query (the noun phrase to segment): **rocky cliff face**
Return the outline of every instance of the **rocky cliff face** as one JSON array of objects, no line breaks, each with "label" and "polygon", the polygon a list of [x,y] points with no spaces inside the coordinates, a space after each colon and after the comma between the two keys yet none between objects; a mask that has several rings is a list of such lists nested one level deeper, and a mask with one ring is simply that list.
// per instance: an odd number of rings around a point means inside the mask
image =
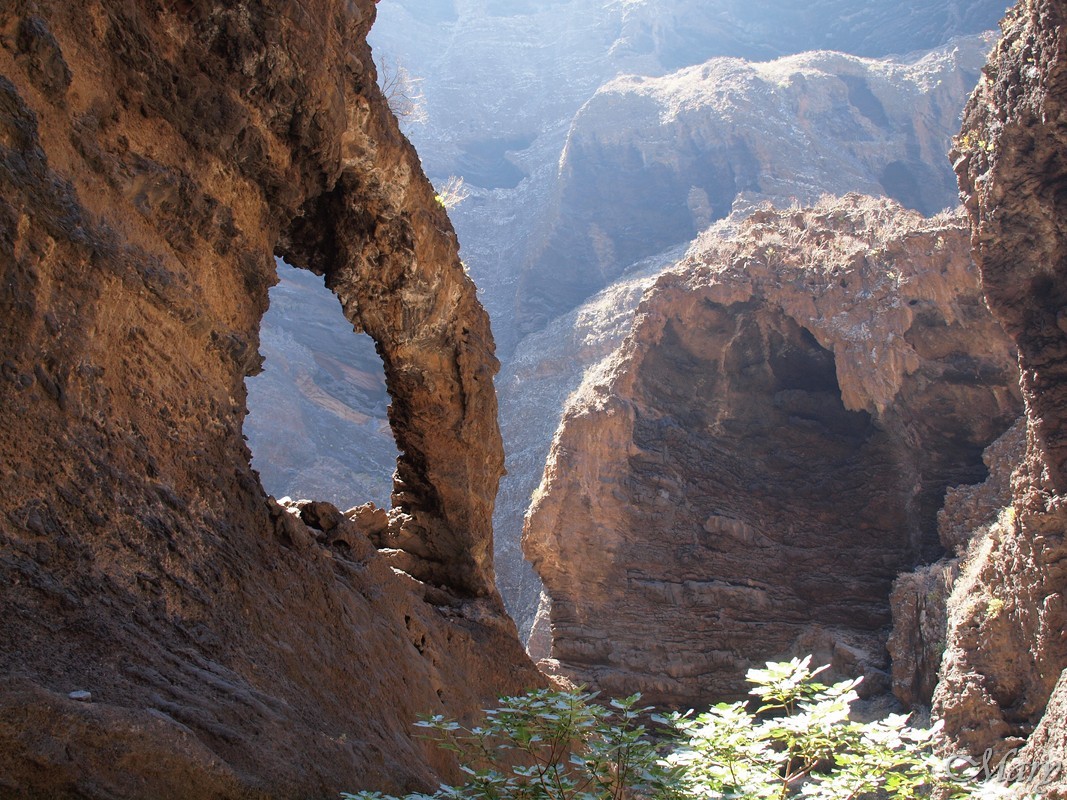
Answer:
[{"label": "rocky cliff face", "polygon": [[[101,1],[8,3],[0,14],[0,348],[0,779],[0,793],[55,797],[145,797],[325,796],[364,784],[399,789],[432,784],[434,765],[409,730],[417,711],[438,710],[464,715],[498,694],[537,681],[493,588],[490,519],[502,458],[491,379],[496,369],[488,321],[458,260],[454,232],[378,90],[365,37],[375,14],[372,2],[135,4]],[[384,363],[394,436],[402,452],[389,515],[364,510],[345,518],[326,505],[286,508],[267,502],[241,436],[246,377],[259,369],[258,327],[275,274],[273,255],[325,275],[353,325],[371,334]],[[91,703],[72,699],[75,690],[90,692]]]},{"label": "rocky cliff face", "polygon": [[685,248],[676,248],[632,266],[626,276],[543,329],[524,338],[502,370],[497,382],[501,403],[501,431],[509,447],[507,457],[508,475],[502,480],[495,519],[495,552],[499,585],[524,642],[529,636],[541,596],[541,583],[521,551],[522,522],[528,502],[539,484],[560,414],[570,394],[578,388],[587,369],[613,353],[632,327],[633,317],[642,296],[660,273],[677,263],[685,255]]},{"label": "rocky cliff face", "polygon": [[685,705],[741,693],[743,673],[754,662],[802,651],[830,660],[842,671],[868,674],[868,691],[888,688],[884,653],[891,583],[898,573],[941,553],[935,520],[947,487],[983,479],[982,452],[1020,413],[1012,348],[982,302],[969,253],[967,228],[961,218],[943,215],[929,221],[890,202],[851,196],[806,210],[758,211],[730,241],[707,236],[680,267],[664,274],[644,297],[626,343],[589,376],[568,405],[528,519],[525,547],[551,598],[552,656],[564,674],[614,692],[642,691],[649,700]]},{"label": "rocky cliff face", "polygon": [[[1062,763],[1067,743],[1063,709],[1067,692],[1067,613],[1063,597],[1067,579],[1064,497],[1067,486],[1067,335],[1063,309],[1067,306],[1067,243],[1063,153],[1067,142],[1066,8],[1062,2],[1021,0],[1002,23],[1004,34],[968,107],[955,152],[956,168],[974,227],[974,250],[988,304],[1018,347],[1027,421],[1025,458],[1012,483],[1013,500],[998,529],[980,539],[965,567],[964,577],[950,602],[948,649],[934,703],[961,745],[976,751],[995,746],[1002,751],[1028,738],[1028,746],[1020,758],[1027,764]],[[1057,794],[1050,788],[1046,796],[1066,796],[1062,773]]]},{"label": "rocky cliff face", "polygon": [[[989,45],[975,38],[939,52],[875,63],[839,55],[806,56],[782,60],[782,84],[767,77],[768,66],[723,62],[720,90],[745,107],[706,105],[704,115],[684,113],[661,130],[646,118],[630,118],[632,81],[614,81],[621,75],[645,75],[667,95],[690,85],[713,86],[694,71],[663,77],[713,57],[771,60],[804,51],[833,49],[871,57],[942,47],[952,38],[993,28],[1002,11],[1000,2],[829,0],[804,4],[645,0],[623,3],[580,0],[528,3],[475,0],[392,0],[382,5],[371,37],[378,57],[394,69],[397,61],[419,77],[428,119],[406,125],[429,175],[441,184],[450,173],[464,175],[471,197],[450,212],[463,244],[463,257],[491,314],[505,369],[498,383],[508,462],[495,517],[498,579],[513,616],[527,627],[537,598],[536,582],[518,550],[524,511],[540,476],[565,396],[580,382],[586,357],[602,346],[586,347],[631,310],[609,304],[632,293],[629,280],[639,254],[671,264],[677,257],[660,252],[665,241],[674,253],[735,201],[724,183],[712,210],[673,161],[701,165],[729,150],[739,128],[775,181],[743,196],[737,207],[750,209],[760,197],[816,199],[823,190],[883,192],[881,170],[899,160],[887,183],[900,198],[925,198],[932,208],[955,201],[954,183],[943,152]],[[388,432],[350,420],[377,412],[319,365],[317,351],[330,360],[338,350],[332,334],[323,332],[321,347],[312,342],[318,332],[270,315],[264,322],[265,373],[252,388],[247,434],[266,486],[275,493],[350,498],[352,484],[370,487],[370,473],[395,446]],[[595,96],[593,105],[609,114],[613,146],[601,155],[579,147],[558,168],[570,132],[579,139],[592,117],[579,110],[605,83],[614,87]],[[273,421],[283,396],[286,412],[298,414],[307,436],[279,438]],[[854,102],[878,116],[857,75],[867,81],[891,128],[879,129],[853,106]],[[535,313],[547,327],[520,339],[518,306],[528,324]],[[311,375],[311,390],[326,392],[328,406],[304,394]],[[899,192],[909,173],[920,178],[910,195]],[[649,155],[647,165],[637,166],[634,148]],[[817,146],[820,158],[813,162],[803,145]],[[722,112],[733,128],[708,118]],[[895,152],[893,159],[881,158],[879,147]],[[719,158],[723,176],[733,168]],[[806,120],[798,134],[796,113]],[[604,286],[603,297],[586,298]],[[578,276],[578,291],[566,288]],[[563,264],[578,265],[564,276]],[[761,93],[744,95],[749,84]]]},{"label": "rocky cliff face", "polygon": [[[548,447],[567,393],[579,384],[586,361],[582,340],[599,338],[589,330],[597,321],[626,318],[624,303],[611,310],[612,298],[626,297],[633,274],[648,269],[630,261],[644,255],[651,262],[671,262],[660,250],[678,251],[711,222],[729,212],[739,219],[763,198],[787,205],[796,197],[813,203],[822,192],[862,191],[893,195],[917,208],[936,209],[955,203],[955,186],[946,152],[967,92],[972,88],[990,41],[977,36],[906,61],[871,61],[836,53],[805,54],[763,64],[722,59],[658,79],[624,78],[607,84],[586,104],[573,123],[560,171],[558,196],[546,205],[558,215],[542,230],[542,253],[528,262],[519,286],[520,317],[536,327],[603,286],[604,292],[525,336],[507,358],[499,386],[509,462],[495,520],[501,582],[513,614],[526,624],[535,595],[517,545],[529,496],[539,481]],[[546,379],[555,381],[561,391],[542,392]]]},{"label": "rocky cliff face", "polygon": [[[739,0],[711,3],[695,0],[630,0],[620,4],[595,0],[556,0],[540,3],[481,0],[394,0],[380,7],[381,19],[373,34],[376,50],[397,59],[423,80],[419,85],[426,100],[427,122],[409,128],[430,176],[439,181],[451,174],[465,175],[473,196],[452,214],[464,246],[464,257],[484,294],[505,358],[519,340],[514,306],[525,303],[527,291],[516,287],[519,270],[540,257],[556,222],[554,214],[561,178],[558,164],[576,114],[601,86],[623,75],[658,77],[722,56],[760,61],[816,50],[833,50],[874,58],[941,47],[952,38],[991,30],[1003,12],[1002,0],[912,0],[891,4],[876,0],[819,0],[799,5],[788,0],[773,0],[756,5]],[[956,115],[977,76],[972,76],[953,102],[945,138],[959,127]],[[609,217],[618,198],[612,193],[597,195],[602,213]],[[640,257],[620,252],[620,268]],[[578,305],[588,292],[557,313]],[[625,159],[616,165],[620,169],[633,168]],[[970,69],[977,73],[983,53]],[[841,191],[866,189],[850,184]]]},{"label": "rocky cliff face", "polygon": [[813,203],[822,193],[841,194],[851,191],[892,197],[905,206],[930,214],[957,204],[955,180],[945,154],[958,127],[959,108],[974,85],[991,43],[985,37],[970,37],[918,57],[871,60],[839,53],[815,52],[762,63],[722,58],[658,78],[623,77],[603,85],[574,118],[561,161],[558,193],[542,250],[526,264],[519,284],[520,324],[525,332],[535,329],[612,281],[627,264],[693,238],[715,220],[726,217],[740,197],[750,208],[757,201]]}]

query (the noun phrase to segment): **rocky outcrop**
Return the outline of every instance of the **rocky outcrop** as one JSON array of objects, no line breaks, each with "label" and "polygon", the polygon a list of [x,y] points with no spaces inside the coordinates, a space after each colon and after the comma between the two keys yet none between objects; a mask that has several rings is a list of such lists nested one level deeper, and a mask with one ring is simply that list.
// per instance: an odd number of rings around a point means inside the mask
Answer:
[{"label": "rocky outcrop", "polygon": [[[1003,436],[987,448],[982,458],[990,473],[981,484],[952,487],[946,492],[944,504],[937,516],[939,538],[949,557],[897,578],[891,597],[894,627],[887,644],[891,662],[893,693],[909,708],[930,708],[947,644],[950,598],[960,576],[989,544],[1012,521],[1012,513],[1005,511],[1011,499],[1011,477],[1021,460],[1025,445],[1025,421],[1021,417]],[[983,599],[984,610],[996,610],[998,604],[989,596]]]},{"label": "rocky outcrop", "polygon": [[[518,273],[539,258],[553,232],[575,208],[556,214],[561,182],[572,178],[558,167],[574,117],[601,86],[623,75],[658,77],[722,56],[763,62],[813,50],[833,50],[874,59],[942,47],[953,38],[992,30],[1003,11],[1003,0],[911,0],[891,4],[877,0],[814,0],[800,5],[790,0],[770,0],[757,4],[736,0],[635,0],[607,3],[597,0],[556,0],[540,3],[479,0],[392,0],[379,6],[380,19],[371,35],[376,51],[388,60],[396,59],[422,80],[419,87],[426,100],[427,121],[408,128],[431,178],[442,181],[452,174],[465,175],[472,197],[452,213],[464,250],[464,258],[481,289],[505,362],[518,340],[516,302],[526,314],[530,298],[524,288],[516,297]],[[958,128],[958,115],[984,61],[983,51],[949,107],[934,109],[930,119],[949,119],[936,164],[945,195],[954,200],[942,163],[948,136]],[[613,193],[596,194],[592,185],[587,194],[606,218],[620,199]],[[620,250],[616,271],[660,248],[631,253]],[[557,312],[562,314],[605,284],[601,283]],[[613,168],[633,169],[632,159],[623,158]],[[690,219],[685,203],[687,184],[681,197],[683,221]],[[871,191],[862,185],[846,185],[838,191]],[[691,238],[672,240],[674,246]]]},{"label": "rocky outcrop", "polygon": [[1012,347],[983,304],[969,254],[967,227],[961,218],[944,214],[929,221],[892,203],[853,195],[806,210],[762,210],[742,224],[734,241],[706,237],[681,266],[664,274],[643,299],[630,336],[616,354],[587,376],[564,416],[527,523],[525,547],[551,598],[552,657],[563,674],[614,693],[640,691],[652,702],[693,705],[744,692],[743,673],[754,662],[806,651],[833,662],[840,672],[867,674],[867,691],[888,690],[885,651],[891,583],[899,573],[940,555],[936,518],[947,487],[984,479],[981,451],[1010,425],[1020,411]]},{"label": "rocky outcrop", "polygon": [[525,337],[502,370],[497,382],[501,406],[501,431],[508,446],[507,475],[502,479],[494,519],[495,554],[498,582],[508,608],[524,641],[528,638],[540,600],[542,585],[521,550],[522,523],[529,500],[538,486],[560,416],[570,394],[578,388],[586,371],[615,351],[632,327],[633,317],[642,296],[661,272],[677,263],[685,255],[685,248],[676,248],[631,266],[624,277],[542,330]]},{"label": "rocky outcrop", "polygon": [[[420,710],[466,715],[503,692],[537,681],[494,590],[490,519],[502,458],[492,381],[496,366],[488,323],[459,261],[454,232],[378,90],[365,37],[375,14],[371,0],[332,2],[134,4],[102,0],[73,4],[40,0],[5,5],[0,20],[0,617],[0,794],[48,797],[326,796],[362,786],[402,789],[433,785],[441,763],[413,738],[410,723]],[[257,331],[275,275],[274,254],[325,276],[353,325],[374,337],[392,401],[389,420],[401,453],[390,513],[356,509],[349,518],[322,506],[283,507],[269,502],[251,469],[242,436],[246,377],[258,370]]]},{"label": "rocky outcrop", "polygon": [[[1063,598],[1067,579],[1067,511],[1063,510],[1067,481],[1067,261],[1067,201],[1064,196],[1067,94],[1067,8],[1061,1],[1021,0],[1002,23],[1003,35],[969,104],[953,156],[974,228],[974,253],[989,306],[1018,347],[1022,389],[1027,411],[1027,454],[1013,482],[1013,503],[999,535],[990,538],[969,565],[969,579],[952,597],[948,649],[934,704],[959,744],[978,752],[988,747],[1007,749],[1029,737],[1030,744],[1020,756],[1027,764],[1064,761],[1063,671],[1067,664],[1067,610]],[[1067,791],[1061,774],[1058,796]]]},{"label": "rocky outcrop", "polygon": [[[617,316],[605,303],[626,294],[634,253],[621,247],[606,271],[606,295],[588,298],[591,308],[577,307],[585,288],[560,306],[567,313],[521,342],[515,304],[529,308],[527,287],[540,291],[534,274],[517,297],[518,272],[545,251],[546,240],[571,220],[619,222],[619,198],[629,209],[651,198],[641,175],[606,192],[575,187],[573,174],[558,167],[575,115],[600,87],[621,75],[659,76],[719,56],[767,61],[809,50],[830,49],[871,57],[943,47],[951,38],[993,28],[1003,9],[998,0],[885,3],[874,0],[819,0],[801,5],[784,0],[762,3],[665,0],[607,3],[596,0],[555,0],[550,3],[492,3],[481,0],[391,0],[378,6],[379,16],[371,35],[377,58],[394,70],[399,63],[419,78],[427,119],[405,124],[429,175],[440,183],[453,174],[463,175],[471,197],[449,212],[463,243],[463,257],[479,287],[479,297],[489,310],[504,367],[498,386],[508,463],[495,516],[498,579],[511,613],[527,628],[538,595],[536,581],[520,553],[519,538],[530,494],[538,483],[566,395],[581,381],[588,321]],[[264,322],[265,373],[250,388],[248,435],[266,486],[277,493],[351,500],[354,486],[371,487],[372,471],[394,447],[390,435],[378,435],[373,425],[351,422],[351,413],[377,417],[378,409],[347,388],[315,360],[317,352],[332,360],[336,336],[269,313]],[[914,107],[945,124],[929,172],[947,204],[954,199],[954,183],[942,154],[985,55],[962,46],[970,77],[943,80],[938,59],[893,59],[937,65],[927,76],[930,97],[942,97],[936,110],[924,99]],[[822,190],[882,192],[878,179],[851,162],[852,149],[821,141],[814,135],[829,163],[821,171],[840,180],[832,186],[809,185],[803,174],[780,194],[815,199]],[[683,250],[708,214],[694,224],[686,183],[664,230],[687,232],[669,243]],[[748,118],[782,120],[773,104],[797,90],[775,89],[746,101],[754,106]],[[638,250],[648,254],[663,237],[650,215],[640,212],[627,222],[645,233]],[[556,217],[560,180],[574,196],[587,196],[595,208],[570,205]],[[680,133],[676,144],[701,163],[716,142],[690,142]],[[811,165],[790,146],[772,166],[783,176],[796,164]],[[279,435],[273,416],[296,415],[303,433]],[[308,380],[335,400],[343,392],[344,410],[305,395]],[[928,139],[924,118],[902,120],[902,129],[917,128],[917,142]],[[601,164],[593,178],[630,168],[622,162]],[[826,77],[834,101],[846,106],[843,86]],[[830,55],[789,62],[833,66]],[[905,135],[883,137],[905,155]],[[909,69],[873,68],[894,80]],[[768,134],[762,147],[768,156],[779,147]],[[785,123],[779,130],[793,143],[797,134]],[[296,315],[295,296],[282,300]],[[594,291],[605,285],[599,276],[590,285]],[[737,204],[751,209],[753,195]],[[563,245],[561,260],[574,255]]]},{"label": "rocky outcrop", "polygon": [[955,179],[944,155],[957,128],[959,110],[973,87],[990,45],[989,38],[978,36],[956,40],[927,54],[877,61],[834,52],[807,53],[761,64],[723,57],[658,78],[623,76],[602,86],[573,120],[561,161],[558,193],[542,248],[524,267],[519,284],[519,323],[524,331],[536,330],[612,281],[627,263],[692,239],[713,221],[726,216],[740,196],[751,206],[759,201],[814,203],[823,192],[838,195],[852,191],[889,197],[928,215],[957,204]]}]

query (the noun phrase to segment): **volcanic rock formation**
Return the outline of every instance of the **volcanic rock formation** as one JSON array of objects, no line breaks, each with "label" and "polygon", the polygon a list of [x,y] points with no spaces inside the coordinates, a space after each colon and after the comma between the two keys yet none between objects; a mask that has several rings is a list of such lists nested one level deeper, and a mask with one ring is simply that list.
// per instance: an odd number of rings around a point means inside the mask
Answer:
[{"label": "volcanic rock formation", "polygon": [[[493,697],[540,680],[521,651],[493,584],[490,519],[502,458],[492,381],[496,366],[488,323],[457,257],[456,235],[378,89],[365,37],[375,15],[371,0],[254,4],[194,0],[183,4],[43,1],[7,3],[0,15],[0,689],[0,794],[57,797],[148,797],[326,796],[362,786],[398,789],[434,785],[434,766],[409,728],[417,711],[467,714]],[[325,276],[352,324],[372,335],[385,366],[392,429],[401,452],[389,514],[364,508],[345,516],[324,505],[281,506],[264,496],[242,438],[246,377],[259,369],[258,332],[277,255]]]},{"label": "volcanic rock formation", "polygon": [[[794,197],[814,203],[822,192],[886,194],[928,211],[955,204],[955,182],[945,154],[967,94],[973,87],[990,42],[986,37],[968,37],[930,52],[904,59],[867,60],[839,53],[809,53],[760,64],[722,58],[657,79],[621,78],[603,87],[575,117],[561,167],[553,221],[542,232],[541,255],[528,261],[517,299],[524,319],[549,319],[607,284],[602,293],[525,336],[507,356],[499,386],[503,430],[509,462],[495,516],[498,575],[511,612],[525,629],[536,594],[517,547],[528,498],[540,479],[551,436],[562,411],[561,399],[580,382],[586,348],[582,341],[602,338],[590,327],[630,314],[621,298],[630,297],[634,272],[648,273],[648,265],[630,261],[646,254],[650,263],[669,261],[659,250],[683,247],[712,221],[730,212],[733,219],[741,218],[765,198],[787,206]],[[549,380],[568,391],[544,392]]]},{"label": "volcanic rock formation", "polygon": [[[678,257],[660,252],[665,241],[675,252],[735,202],[730,184],[702,191],[718,199],[714,210],[672,158],[701,169],[740,135],[774,181],[746,185],[736,208],[750,210],[760,198],[816,200],[823,191],[889,193],[929,209],[955,203],[955,183],[944,154],[991,42],[974,34],[994,27],[1004,8],[999,0],[905,0],[814,0],[808,3],[681,0],[494,2],[483,0],[392,0],[382,4],[371,37],[378,58],[394,70],[399,63],[420,79],[427,119],[404,124],[428,173],[440,184],[451,174],[463,175],[471,196],[450,211],[481,300],[490,311],[503,367],[498,387],[508,463],[494,517],[497,580],[512,615],[526,628],[539,591],[519,546],[524,511],[540,476],[565,397],[580,381],[586,353],[603,345],[601,321],[612,327],[632,309],[611,307],[612,299],[630,298],[637,254],[673,264]],[[265,485],[273,493],[348,498],[354,484],[370,486],[371,468],[396,447],[388,430],[352,420],[377,415],[357,385],[339,380],[323,365],[339,352],[334,333],[300,327],[296,295],[283,285],[272,292],[295,318],[283,319],[272,310],[264,320],[265,372],[251,385],[246,432]],[[634,87],[656,87],[665,97],[723,93],[731,103],[710,102],[661,126],[656,119],[630,115],[639,106]],[[599,154],[575,145],[559,169],[568,134],[578,145],[607,128],[605,140],[620,144]],[[517,307],[543,314],[546,328],[519,338]],[[274,423],[282,397],[301,423],[282,436]],[[823,53],[794,54],[828,48],[869,58]],[[675,70],[724,56],[707,68]],[[634,148],[649,157],[638,167]],[[886,126],[876,124],[880,102]],[[606,285],[603,297],[585,297]]]},{"label": "volcanic rock formation", "polygon": [[822,193],[843,194],[851,191],[891,197],[928,215],[957,204],[955,179],[945,157],[964,99],[974,85],[991,43],[985,36],[961,38],[923,55],[874,60],[833,52],[813,52],[758,64],[724,57],[658,78],[623,76],[601,87],[573,120],[561,161],[558,194],[542,249],[525,265],[519,285],[519,323],[524,331],[534,330],[613,280],[627,264],[693,238],[712,222],[729,214],[738,197],[781,204],[815,202]]},{"label": "volcanic rock formation", "polygon": [[614,693],[640,691],[652,702],[692,705],[743,692],[742,677],[752,662],[812,651],[844,672],[867,674],[867,691],[888,690],[885,653],[891,583],[900,572],[939,557],[936,515],[948,486],[976,483],[987,474],[980,453],[1016,419],[1020,410],[1013,348],[983,304],[969,252],[967,227],[959,216],[943,215],[928,220],[889,201],[851,196],[806,210],[760,210],[742,225],[733,241],[705,236],[682,265],[664,274],[644,297],[626,343],[587,377],[566,411],[528,518],[525,547],[551,598],[552,657],[563,674]]},{"label": "volcanic rock formation", "polygon": [[[948,646],[934,704],[959,744],[978,754],[988,746],[1004,751],[1027,739],[1020,761],[1032,765],[1062,764],[1067,756],[1067,609],[1064,598],[1067,581],[1067,279],[1067,164],[1067,4],[1048,0],[1020,0],[1002,24],[1004,34],[972,98],[953,156],[974,227],[974,253],[990,308],[1017,346],[1027,419],[1025,459],[1013,480],[1013,502],[999,529],[987,533],[973,549],[950,603]],[[1046,786],[1044,796],[1067,796],[1067,778],[1061,773],[1058,791]]]}]

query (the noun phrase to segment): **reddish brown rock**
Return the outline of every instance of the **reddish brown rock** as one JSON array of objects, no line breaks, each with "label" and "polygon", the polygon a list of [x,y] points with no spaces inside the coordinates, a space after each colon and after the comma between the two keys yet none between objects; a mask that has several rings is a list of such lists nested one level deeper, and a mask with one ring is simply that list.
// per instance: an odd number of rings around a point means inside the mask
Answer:
[{"label": "reddish brown rock", "polygon": [[833,662],[840,672],[866,674],[868,691],[888,688],[885,652],[891,582],[900,572],[941,554],[935,518],[947,487],[985,478],[981,453],[1020,413],[1013,350],[981,300],[963,219],[947,215],[928,220],[891,202],[853,196],[808,210],[762,211],[741,225],[734,241],[706,239],[646,294],[629,337],[616,354],[588,377],[567,410],[529,516],[525,546],[551,597],[552,655],[566,675],[613,692],[642,691],[649,701],[691,705],[743,692],[744,671],[755,662],[808,651]]},{"label": "reddish brown rock", "polygon": [[943,508],[937,513],[938,531],[941,542],[950,555],[940,561],[899,577],[894,584],[891,600],[894,626],[887,645],[890,654],[893,692],[909,708],[930,707],[947,644],[950,596],[963,568],[967,569],[974,554],[980,552],[986,539],[1003,524],[1003,514],[1011,499],[1011,477],[1021,460],[1025,445],[1025,420],[1021,417],[1010,429],[986,450],[983,459],[989,470],[989,477],[980,484],[951,487],[946,493]]},{"label": "reddish brown rock", "polygon": [[[493,588],[490,519],[502,458],[492,383],[496,365],[488,322],[460,265],[453,229],[379,93],[365,37],[375,14],[371,0],[246,3],[16,2],[0,10],[0,675],[0,795],[143,797],[327,796],[364,786],[398,789],[432,786],[443,763],[411,736],[417,712],[471,713],[498,694],[538,681]],[[383,558],[359,529],[322,505],[297,509],[315,529],[263,495],[241,436],[246,376],[258,370],[257,337],[277,254],[325,275],[351,321],[374,336],[386,367],[393,429],[402,452]],[[69,699],[75,689],[91,692],[91,704]]]},{"label": "reddish brown rock", "polygon": [[[953,157],[974,227],[974,253],[990,308],[1018,346],[1022,388],[1027,410],[1027,454],[1013,485],[1013,504],[1001,527],[972,558],[966,577],[952,597],[949,646],[934,705],[959,745],[976,752],[992,746],[1002,751],[1032,737],[1020,758],[1036,764],[1064,760],[1063,670],[1067,667],[1067,557],[1065,495],[1067,491],[1067,323],[1067,198],[1062,189],[1067,172],[1063,159],[1067,141],[1067,4],[1046,0],[1020,0],[1001,25],[1004,34],[969,105]],[[1062,775],[1057,789],[1046,787],[1042,796],[1066,796],[1067,785]]]}]

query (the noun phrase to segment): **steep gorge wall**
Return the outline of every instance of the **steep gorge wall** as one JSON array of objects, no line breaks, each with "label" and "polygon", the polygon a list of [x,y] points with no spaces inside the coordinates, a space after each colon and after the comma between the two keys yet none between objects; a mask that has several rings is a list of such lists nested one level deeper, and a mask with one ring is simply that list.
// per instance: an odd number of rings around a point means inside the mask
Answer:
[{"label": "steep gorge wall", "polygon": [[[934,705],[961,746],[978,753],[990,746],[1002,752],[1024,741],[1029,742],[1019,758],[1023,764],[1062,764],[1067,754],[1067,608],[1063,599],[1067,583],[1067,509],[1067,321],[1067,197],[1063,189],[1067,175],[1067,4],[1048,0],[1021,0],[1002,23],[1003,35],[969,104],[953,156],[973,225],[974,253],[990,308],[1017,346],[1027,418],[1025,458],[1012,481],[1012,503],[999,527],[970,558],[950,603],[948,646]],[[1058,788],[1047,787],[1045,796],[1067,797],[1067,779],[1061,773]]]},{"label": "steep gorge wall", "polygon": [[[366,35],[375,15],[371,0],[233,4],[196,0],[180,5],[93,0],[85,3],[15,2],[0,14],[0,647],[0,795],[142,797],[324,796],[363,786],[399,789],[433,785],[442,763],[411,737],[410,723],[421,710],[467,715],[498,694],[538,682],[493,586],[490,516],[502,461],[492,381],[497,366],[487,319],[459,262],[454,232],[377,88]],[[392,428],[401,452],[391,513],[344,518],[325,507],[286,509],[267,501],[241,436],[246,377],[259,369],[258,327],[274,277],[274,254],[324,275],[353,324],[373,336],[385,366]],[[74,689],[91,692],[91,703],[69,698]]]},{"label": "steep gorge wall", "polygon": [[714,221],[726,217],[738,204],[750,210],[759,202],[812,204],[822,195],[852,192],[892,197],[905,206],[931,214],[956,204],[956,184],[945,154],[958,127],[959,112],[974,85],[991,43],[987,36],[961,37],[926,53],[870,60],[840,52],[814,51],[763,63],[722,57],[660,77],[622,76],[601,86],[574,117],[560,161],[558,187],[538,250],[524,263],[518,286],[518,323],[524,332],[534,331],[616,279],[627,264],[692,239]]},{"label": "steep gorge wall", "polygon": [[744,692],[743,675],[752,662],[812,651],[848,674],[866,673],[868,691],[888,690],[886,650],[891,582],[900,573],[941,553],[935,521],[947,486],[977,482],[986,476],[980,453],[1016,419],[1020,410],[1013,350],[981,300],[962,218],[945,215],[928,220],[889,201],[851,196],[806,210],[760,211],[742,225],[732,242],[706,236],[683,264],[664,274],[644,297],[626,343],[590,375],[568,405],[528,518],[524,545],[551,598],[552,668],[613,693],[642,691],[647,699],[686,706]]}]

